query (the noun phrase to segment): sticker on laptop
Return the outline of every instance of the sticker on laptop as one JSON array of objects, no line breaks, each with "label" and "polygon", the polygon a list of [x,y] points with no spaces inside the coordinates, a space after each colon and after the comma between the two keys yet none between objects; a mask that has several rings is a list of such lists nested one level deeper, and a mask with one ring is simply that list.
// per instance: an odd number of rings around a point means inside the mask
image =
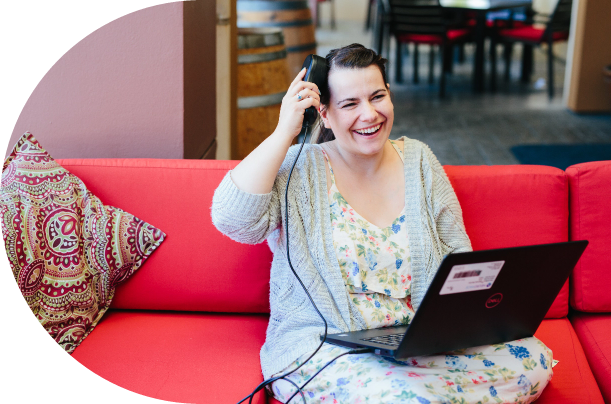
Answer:
[{"label": "sticker on laptop", "polygon": [[461,293],[489,289],[492,287],[505,262],[506,261],[496,261],[492,262],[486,262],[473,264],[459,265],[453,266],[440,292],[440,295]]}]

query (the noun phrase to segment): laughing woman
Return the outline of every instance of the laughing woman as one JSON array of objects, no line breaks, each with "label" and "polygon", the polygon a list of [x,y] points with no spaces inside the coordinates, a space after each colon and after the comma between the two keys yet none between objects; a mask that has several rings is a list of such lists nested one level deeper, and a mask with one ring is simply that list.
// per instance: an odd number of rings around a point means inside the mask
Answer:
[{"label": "laughing woman", "polygon": [[[389,140],[395,115],[385,71],[386,60],[359,44],[333,50],[327,55],[328,89],[303,81],[305,70],[299,73],[284,96],[277,130],[225,177],[213,196],[212,220],[221,232],[242,243],[259,243],[269,238],[274,254],[270,278],[270,319],[261,357],[263,374],[267,378],[284,373],[302,364],[318,346],[325,326],[290,269],[285,252],[287,224],[292,264],[328,323],[330,334],[410,323],[444,255],[472,250],[465,230],[460,205],[445,172],[429,148],[415,139]],[[551,378],[552,352],[534,337],[498,345],[469,348],[444,355],[416,357],[398,361],[368,353],[342,356],[305,386],[304,391],[310,403],[422,403],[535,402]],[[314,144],[306,145],[292,173],[287,207],[283,198],[289,171],[299,149],[290,145],[300,131],[305,108],[317,107],[324,126]],[[287,379],[301,386],[326,363],[348,350],[325,343],[315,356]],[[277,379],[270,390],[277,400],[285,402],[297,391],[291,382]],[[458,312],[461,308],[449,308],[448,316]],[[283,221],[288,207],[288,224]]]}]

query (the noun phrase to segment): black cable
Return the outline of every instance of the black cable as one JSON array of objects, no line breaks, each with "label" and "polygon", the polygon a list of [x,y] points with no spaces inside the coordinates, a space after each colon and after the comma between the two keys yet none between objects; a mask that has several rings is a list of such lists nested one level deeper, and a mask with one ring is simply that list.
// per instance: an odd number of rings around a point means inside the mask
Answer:
[{"label": "black cable", "polygon": [[[297,388],[297,390],[289,400],[293,398],[297,393],[300,393],[302,397],[304,404],[306,404],[306,401],[305,396],[302,390],[302,386],[301,389],[296,383],[291,380],[287,378],[282,380],[287,381]],[[288,404],[288,401],[287,402]]]},{"label": "black cable", "polygon": [[249,404],[251,404],[255,394],[270,384],[280,379],[287,381],[295,386],[298,390],[288,399],[287,404],[299,393],[302,397],[304,404],[306,403],[305,396],[302,389],[323,370],[337,359],[342,356],[349,354],[355,354],[371,352],[370,348],[363,348],[353,349],[334,358],[326,364],[311,377],[300,387],[291,380],[285,377],[296,371],[313,358],[323,345],[326,340],[328,328],[327,322],[317,307],[307,289],[297,274],[292,265],[290,258],[289,237],[288,214],[289,207],[288,200],[288,190],[292,173],[307,139],[309,125],[306,121],[305,126],[305,132],[303,141],[289,173],[285,190],[285,211],[287,260],[290,268],[306,294],[317,313],[323,321],[324,325],[324,333],[321,339],[321,343],[317,348],[309,357],[293,370],[287,372],[282,375],[270,378],[261,383],[247,396],[236,404],[240,404],[249,398]]},{"label": "black cable", "polygon": [[[240,404],[249,398],[249,404],[251,404],[255,394],[268,385],[280,379],[289,380],[283,378],[296,371],[306,363],[311,360],[314,355],[318,352],[325,342],[327,335],[328,325],[324,317],[319,311],[307,289],[297,274],[293,267],[290,259],[289,238],[288,213],[289,208],[288,199],[288,192],[291,176],[303,148],[307,140],[309,126],[308,122],[305,122],[305,132],[303,141],[289,173],[285,190],[285,209],[286,239],[287,240],[286,247],[288,264],[316,311],[323,321],[324,325],[324,334],[318,347],[311,355],[296,368],[282,375],[268,379],[259,384],[250,394],[236,404]],[[305,397],[301,389],[297,386],[298,390],[293,396],[300,392],[305,402]]]},{"label": "black cable", "polygon": [[302,389],[329,365],[339,358],[345,355],[356,354],[367,353],[372,352],[372,348],[356,348],[358,349],[353,349],[341,354],[337,356],[331,360],[320,369],[312,376],[300,387],[298,387],[298,390],[287,400],[285,404],[288,404],[299,392],[303,397],[303,393]]}]

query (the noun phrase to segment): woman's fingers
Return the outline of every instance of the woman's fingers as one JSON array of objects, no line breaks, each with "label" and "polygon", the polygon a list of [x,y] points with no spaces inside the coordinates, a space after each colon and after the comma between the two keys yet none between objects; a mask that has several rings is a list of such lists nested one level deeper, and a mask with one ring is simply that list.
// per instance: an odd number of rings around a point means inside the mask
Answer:
[{"label": "woman's fingers", "polygon": [[300,91],[306,88],[310,89],[314,91],[319,94],[321,94],[316,84],[311,82],[303,81],[306,73],[306,69],[304,67],[298,74],[288,88],[287,92],[288,96],[295,95]]},{"label": "woman's fingers", "polygon": [[317,109],[319,108],[320,102],[319,100],[312,98],[306,98],[301,100],[296,103],[296,111],[298,111],[299,115],[303,115],[305,110],[308,108],[313,106]]},{"label": "woman's fingers", "polygon": [[313,83],[302,81],[306,73],[305,69],[302,69],[292,82],[283,98],[280,113],[279,123],[276,130],[286,134],[292,137],[296,136],[301,130],[303,119],[305,109],[312,107],[320,109],[320,93],[318,87]]},{"label": "woman's fingers", "polygon": [[319,96],[320,97],[318,93],[308,88],[307,88],[298,92],[295,96],[295,98],[299,101],[309,98],[311,98],[315,99],[319,101],[320,100]]},{"label": "woman's fingers", "polygon": [[303,68],[297,75],[293,81],[291,83],[289,87],[289,90],[295,86],[295,85],[301,81],[302,81],[305,76],[306,72],[306,68]]},{"label": "woman's fingers", "polygon": [[288,89],[290,90],[286,92],[290,94],[292,89],[294,94],[295,94],[305,89],[307,89],[311,90],[320,96],[320,92],[316,84],[310,82],[302,81],[298,83],[293,87],[293,88]]}]

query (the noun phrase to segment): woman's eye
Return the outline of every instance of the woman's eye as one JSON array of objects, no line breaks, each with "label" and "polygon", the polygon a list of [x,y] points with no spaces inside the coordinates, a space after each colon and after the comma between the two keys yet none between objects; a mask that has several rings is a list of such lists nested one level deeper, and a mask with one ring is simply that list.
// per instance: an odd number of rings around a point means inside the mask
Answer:
[{"label": "woman's eye", "polygon": [[383,98],[385,95],[386,94],[381,94],[374,96],[373,100],[374,99],[375,100]]},{"label": "woman's eye", "polygon": [[344,108],[346,108],[351,107],[357,104],[353,103],[348,103],[350,104],[345,104],[341,107]]}]

